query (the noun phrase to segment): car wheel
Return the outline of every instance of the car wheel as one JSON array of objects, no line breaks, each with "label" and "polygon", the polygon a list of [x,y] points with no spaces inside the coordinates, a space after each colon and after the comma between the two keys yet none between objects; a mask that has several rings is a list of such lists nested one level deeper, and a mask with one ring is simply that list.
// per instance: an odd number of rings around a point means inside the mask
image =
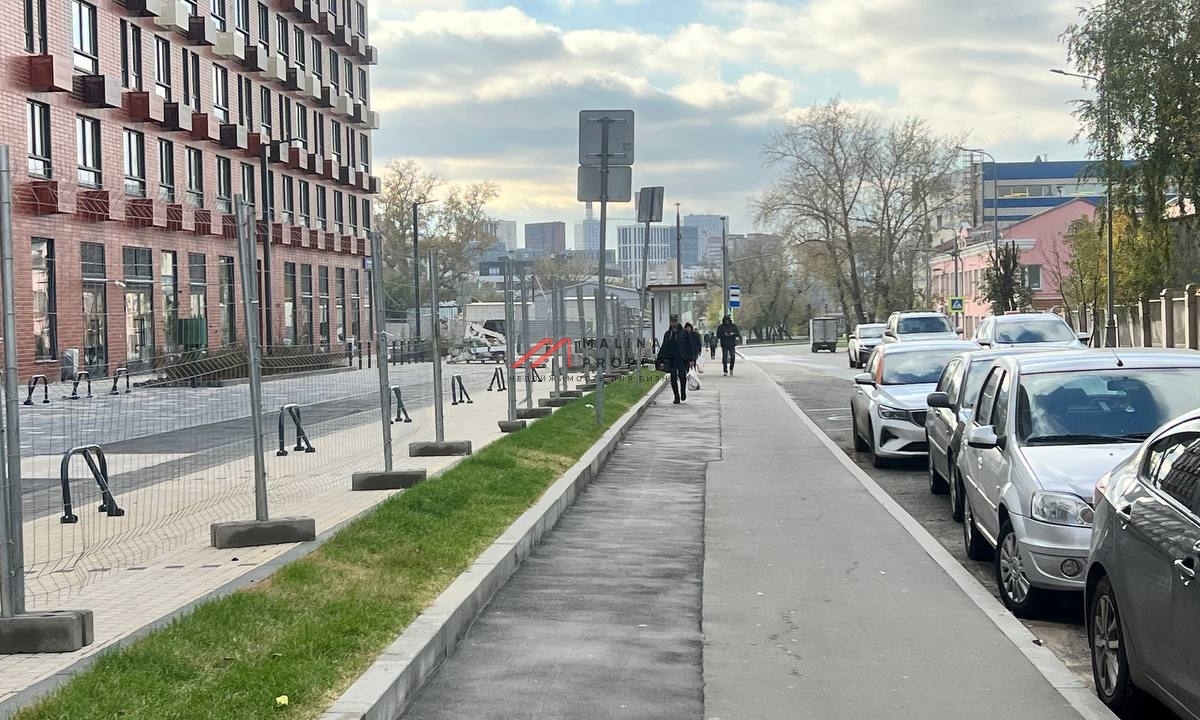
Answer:
[{"label": "car wheel", "polygon": [[968,500],[964,505],[963,535],[966,555],[970,560],[979,561],[991,560],[992,550],[985,540],[979,533],[973,517],[973,512]]},{"label": "car wheel", "polygon": [[859,427],[857,423],[857,419],[853,416],[853,408],[851,409],[852,417],[852,432],[854,444],[854,448],[856,452],[866,452],[870,450],[870,447],[860,434]]},{"label": "car wheel", "polygon": [[1056,599],[1052,591],[1032,586],[1024,568],[1017,539],[1010,521],[1006,520],[1001,525],[995,557],[995,572],[1001,598],[1005,605],[1018,617],[1029,617],[1034,616],[1045,610],[1050,601]]},{"label": "car wheel", "polygon": [[849,368],[853,369],[856,368],[856,363],[852,356],[851,357],[848,353],[847,359],[848,357],[848,364]]},{"label": "car wheel", "polygon": [[1118,713],[1130,709],[1137,699],[1138,692],[1131,680],[1120,615],[1109,578],[1106,576],[1100,579],[1092,595],[1088,616],[1088,628],[1093,674],[1097,695],[1106,706]]},{"label": "car wheel", "polygon": [[957,522],[962,522],[964,513],[964,498],[962,480],[952,457],[948,457],[948,465],[950,469],[951,479],[949,483],[950,499],[952,519]]},{"label": "car wheel", "polygon": [[[929,489],[931,494],[940,495],[948,494],[949,486],[947,482],[937,471],[931,454],[928,458],[928,463]],[[929,436],[926,432],[926,440],[927,448],[929,445]]]},{"label": "car wheel", "polygon": [[873,425],[869,423],[868,428],[868,441],[870,448],[872,466],[878,469],[883,469],[890,466],[890,461],[886,458],[880,456],[877,450]]}]

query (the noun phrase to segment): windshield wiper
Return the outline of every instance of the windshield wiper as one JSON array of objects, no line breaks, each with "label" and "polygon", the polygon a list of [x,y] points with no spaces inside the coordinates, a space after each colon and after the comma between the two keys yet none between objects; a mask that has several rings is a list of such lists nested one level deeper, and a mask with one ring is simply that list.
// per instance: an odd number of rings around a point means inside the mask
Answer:
[{"label": "windshield wiper", "polygon": [[1032,445],[1043,444],[1098,444],[1121,443],[1137,443],[1144,439],[1149,434],[1136,433],[1121,436],[1111,435],[1083,434],[1067,434],[1032,436],[1025,440],[1026,444]]}]

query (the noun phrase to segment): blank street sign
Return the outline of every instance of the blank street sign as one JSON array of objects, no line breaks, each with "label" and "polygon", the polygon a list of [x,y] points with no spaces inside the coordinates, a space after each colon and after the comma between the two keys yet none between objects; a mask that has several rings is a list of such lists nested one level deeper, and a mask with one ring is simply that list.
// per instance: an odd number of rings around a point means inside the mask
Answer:
[{"label": "blank street sign", "polygon": [[634,164],[634,112],[630,110],[582,110],[580,114],[579,164],[585,166],[599,166],[601,162],[603,117],[609,118],[609,154],[608,163],[612,166],[628,166]]},{"label": "blank street sign", "polygon": [[[632,198],[632,177],[631,166],[615,166],[609,168],[608,197],[608,202],[630,202]],[[578,170],[577,193],[579,202],[601,202],[601,168],[597,166],[580,166]]]},{"label": "blank street sign", "polygon": [[662,221],[664,198],[664,188],[660,186],[646,187],[640,189],[637,204],[638,217],[637,222],[641,223]]}]

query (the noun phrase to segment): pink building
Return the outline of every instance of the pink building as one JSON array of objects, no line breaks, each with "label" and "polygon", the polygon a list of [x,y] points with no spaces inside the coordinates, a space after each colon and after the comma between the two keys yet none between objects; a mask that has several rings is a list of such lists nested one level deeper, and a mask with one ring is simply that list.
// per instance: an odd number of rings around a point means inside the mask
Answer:
[{"label": "pink building", "polygon": [[[1056,281],[1057,271],[1070,257],[1065,237],[1072,223],[1082,218],[1094,218],[1098,206],[1089,200],[1077,199],[1044,211],[1009,227],[1002,234],[1002,242],[1017,244],[1031,290],[1033,290],[1035,309],[1047,310],[1063,303]],[[984,270],[990,265],[991,238],[961,244],[957,267],[957,293],[965,298],[962,327],[968,338],[984,318],[991,314],[990,306],[980,299]],[[955,294],[956,262],[948,251],[931,257],[932,293],[940,310],[948,311],[948,299]]]}]

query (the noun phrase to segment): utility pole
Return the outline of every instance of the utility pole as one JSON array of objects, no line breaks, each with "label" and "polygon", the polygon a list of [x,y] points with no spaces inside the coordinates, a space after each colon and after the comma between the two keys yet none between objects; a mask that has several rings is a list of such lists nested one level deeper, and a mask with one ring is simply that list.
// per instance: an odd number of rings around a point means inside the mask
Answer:
[{"label": "utility pole", "polygon": [[676,284],[682,284],[682,266],[681,243],[681,231],[680,208],[680,203],[675,203],[676,213]]},{"label": "utility pole", "polygon": [[724,317],[729,315],[730,310],[729,303],[729,269],[728,246],[728,235],[727,231],[728,219],[726,216],[722,216],[722,268],[723,300],[723,309],[722,322]]}]

